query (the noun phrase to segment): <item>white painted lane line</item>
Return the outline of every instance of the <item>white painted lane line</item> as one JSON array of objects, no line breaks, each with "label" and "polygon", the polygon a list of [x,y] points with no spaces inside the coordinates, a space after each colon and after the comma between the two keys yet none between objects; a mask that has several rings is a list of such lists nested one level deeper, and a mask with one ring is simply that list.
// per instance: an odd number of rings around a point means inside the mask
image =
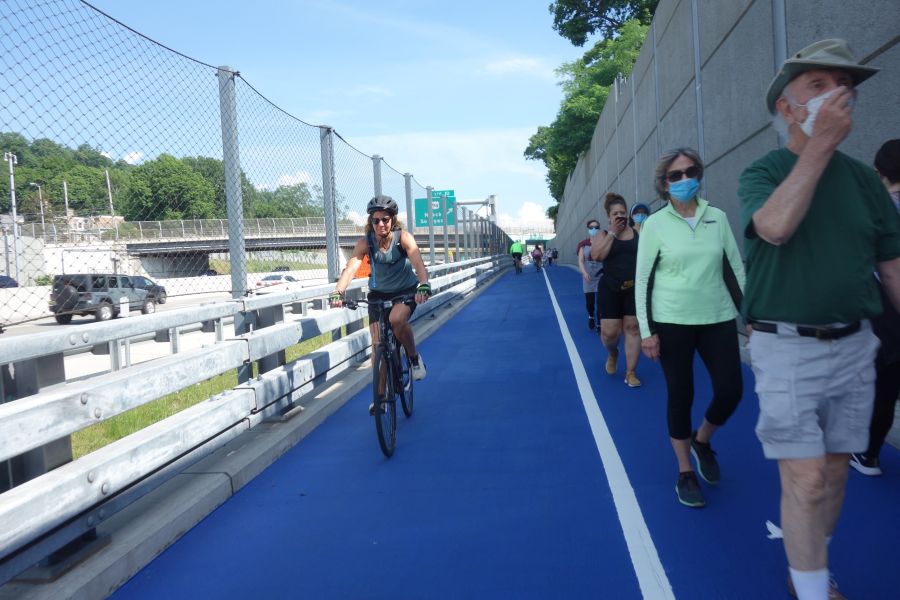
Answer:
[{"label": "white painted lane line", "polygon": [[544,277],[559,326],[572,366],[582,401],[605,472],[635,572],[644,600],[674,600],[674,593],[662,565],[631,484],[591,387],[585,370],[562,314],[548,277],[544,271]]}]

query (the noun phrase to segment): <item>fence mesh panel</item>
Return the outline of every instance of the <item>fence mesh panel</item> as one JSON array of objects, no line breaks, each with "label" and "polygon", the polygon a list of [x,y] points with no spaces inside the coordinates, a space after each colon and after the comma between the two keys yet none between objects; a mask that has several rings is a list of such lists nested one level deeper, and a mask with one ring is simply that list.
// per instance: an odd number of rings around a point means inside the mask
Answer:
[{"label": "fence mesh panel", "polygon": [[[330,268],[341,268],[348,246],[364,230],[366,204],[374,192],[373,158],[349,144],[335,131],[303,122],[269,101],[238,73],[198,61],[159,44],[79,0],[5,0],[0,3],[0,149],[5,157],[0,185],[0,327],[55,315],[60,321],[93,319],[100,311],[85,310],[84,304],[62,306],[55,289],[79,274],[123,274],[149,289],[141,297],[159,303],[182,296],[175,304],[268,291],[259,282],[274,272],[297,280],[296,286],[325,282],[329,277],[327,239],[334,239],[341,249]],[[405,180],[402,172],[381,161],[382,190],[398,202],[405,225],[412,229],[415,215],[407,215]],[[327,232],[322,132],[332,137],[336,232]],[[227,189],[241,190],[240,218],[228,219]],[[233,155],[241,168],[226,182],[228,158]],[[412,198],[425,198],[425,187],[412,179]],[[227,119],[228,106],[233,106],[233,128]]]}]

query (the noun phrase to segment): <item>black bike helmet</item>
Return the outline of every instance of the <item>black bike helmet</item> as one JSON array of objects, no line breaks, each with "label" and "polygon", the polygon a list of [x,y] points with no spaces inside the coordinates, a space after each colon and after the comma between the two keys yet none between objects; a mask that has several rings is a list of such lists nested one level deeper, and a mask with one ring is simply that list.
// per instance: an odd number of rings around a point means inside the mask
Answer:
[{"label": "black bike helmet", "polygon": [[372,198],[367,205],[367,213],[370,215],[377,211],[384,211],[389,213],[394,217],[398,212],[398,205],[390,196],[384,195],[379,195]]}]

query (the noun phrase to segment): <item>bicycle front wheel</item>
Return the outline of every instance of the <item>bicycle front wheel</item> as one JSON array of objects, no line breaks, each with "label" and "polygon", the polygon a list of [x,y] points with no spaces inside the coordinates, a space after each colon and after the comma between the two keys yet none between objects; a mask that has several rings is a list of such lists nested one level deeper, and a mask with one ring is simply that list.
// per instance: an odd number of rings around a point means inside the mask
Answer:
[{"label": "bicycle front wheel", "polygon": [[395,339],[395,344],[396,370],[399,395],[403,411],[407,418],[411,417],[414,409],[414,399],[413,380],[411,374],[411,365],[406,350],[399,341]]},{"label": "bicycle front wheel", "polygon": [[391,457],[394,451],[396,442],[396,409],[394,376],[390,362],[385,355],[385,346],[379,344],[376,350],[373,380],[374,413],[377,437],[382,451],[386,457]]}]

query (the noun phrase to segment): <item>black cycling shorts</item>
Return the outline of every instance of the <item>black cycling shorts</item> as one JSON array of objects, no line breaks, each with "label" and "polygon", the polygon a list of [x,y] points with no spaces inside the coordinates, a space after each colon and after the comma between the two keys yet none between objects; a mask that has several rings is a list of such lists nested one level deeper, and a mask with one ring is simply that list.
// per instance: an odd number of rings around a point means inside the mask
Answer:
[{"label": "black cycling shorts", "polygon": [[522,257],[522,253],[511,253],[511,256],[516,260],[520,261]]},{"label": "black cycling shorts", "polygon": [[[411,317],[416,307],[415,295],[417,286],[413,286],[404,290],[396,291],[370,291],[367,295],[367,299],[371,301],[389,300],[399,296],[409,296],[409,299],[402,303],[410,307],[410,315]],[[368,305],[368,313],[371,325],[377,323],[379,317],[380,305]],[[387,309],[389,314],[391,309]]]},{"label": "black cycling shorts", "polygon": [[625,316],[636,316],[636,309],[634,291],[635,291],[633,286],[625,290],[617,290],[611,289],[611,286],[601,278],[597,290],[600,319],[621,319]]}]

